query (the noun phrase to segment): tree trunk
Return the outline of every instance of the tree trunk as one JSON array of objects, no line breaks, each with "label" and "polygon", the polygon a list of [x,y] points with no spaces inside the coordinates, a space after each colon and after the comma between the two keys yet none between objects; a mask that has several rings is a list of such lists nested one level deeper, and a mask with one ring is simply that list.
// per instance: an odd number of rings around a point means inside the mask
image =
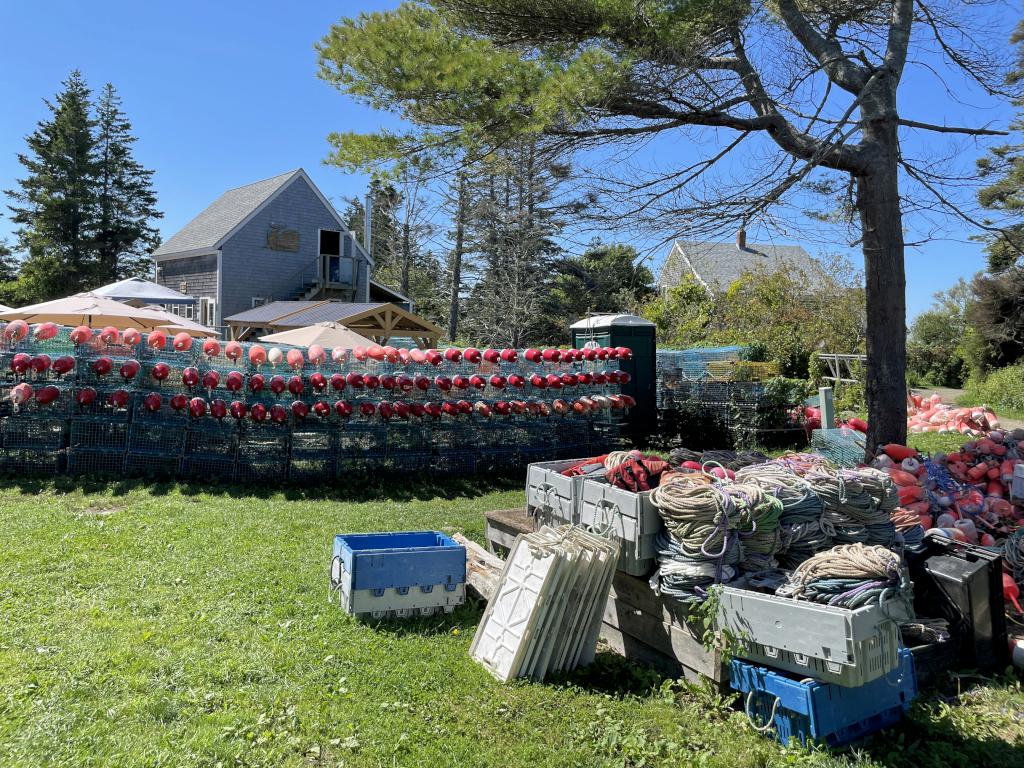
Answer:
[{"label": "tree trunk", "polygon": [[409,292],[410,273],[412,257],[411,253],[410,230],[410,224],[407,217],[403,223],[402,236],[402,245],[401,280],[400,291],[403,295],[408,296]]},{"label": "tree trunk", "polygon": [[465,174],[460,172],[458,183],[458,197],[456,217],[456,225],[454,249],[452,256],[448,330],[448,338],[453,344],[457,337],[460,305],[461,276],[464,247],[465,223],[467,209],[467,183]]},{"label": "tree trunk", "polygon": [[872,138],[879,152],[869,171],[856,178],[857,206],[862,227],[866,285],[867,357],[865,392],[868,408],[868,452],[872,454],[878,445],[892,442],[905,444],[907,431],[906,384],[906,321],[904,245],[898,186],[897,162],[898,144],[895,121],[887,120],[880,125],[871,125],[865,131],[865,138]]}]

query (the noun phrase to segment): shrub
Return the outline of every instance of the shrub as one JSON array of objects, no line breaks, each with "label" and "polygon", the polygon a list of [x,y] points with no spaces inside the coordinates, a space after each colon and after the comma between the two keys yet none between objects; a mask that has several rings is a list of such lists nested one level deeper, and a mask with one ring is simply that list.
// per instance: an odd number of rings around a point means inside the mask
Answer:
[{"label": "shrub", "polygon": [[997,410],[1001,409],[1024,410],[1024,364],[1018,364],[993,371],[983,380],[974,377],[968,384],[967,393],[961,400],[972,404],[983,403],[993,407]]}]

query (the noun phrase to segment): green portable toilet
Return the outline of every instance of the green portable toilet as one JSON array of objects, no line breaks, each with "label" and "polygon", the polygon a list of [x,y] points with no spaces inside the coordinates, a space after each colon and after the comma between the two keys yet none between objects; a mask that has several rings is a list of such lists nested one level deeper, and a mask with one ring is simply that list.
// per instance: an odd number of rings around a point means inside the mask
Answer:
[{"label": "green portable toilet", "polygon": [[590,341],[601,347],[629,347],[633,353],[632,360],[619,362],[619,368],[631,374],[630,382],[622,386],[623,393],[633,397],[638,404],[630,412],[624,425],[624,435],[637,445],[645,445],[656,430],[657,422],[655,378],[656,350],[656,328],[654,323],[637,316],[628,314],[594,315],[570,325],[574,348],[582,348]]}]

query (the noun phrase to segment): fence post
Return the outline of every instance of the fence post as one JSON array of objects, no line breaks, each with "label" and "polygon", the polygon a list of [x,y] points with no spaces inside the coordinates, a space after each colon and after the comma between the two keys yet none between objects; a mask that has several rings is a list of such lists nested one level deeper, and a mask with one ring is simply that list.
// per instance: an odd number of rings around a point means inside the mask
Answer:
[{"label": "fence post", "polygon": [[819,387],[819,404],[821,415],[821,424],[823,429],[829,429],[835,427],[835,411],[832,387]]}]

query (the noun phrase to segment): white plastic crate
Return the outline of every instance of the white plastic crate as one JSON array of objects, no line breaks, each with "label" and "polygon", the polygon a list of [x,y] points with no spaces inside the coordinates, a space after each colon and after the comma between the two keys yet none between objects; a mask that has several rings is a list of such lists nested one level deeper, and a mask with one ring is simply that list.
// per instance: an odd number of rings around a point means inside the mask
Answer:
[{"label": "white plastic crate", "polygon": [[586,460],[578,459],[532,463],[527,468],[526,488],[527,508],[530,513],[539,516],[543,522],[552,524],[567,523],[574,524],[578,522],[580,496],[584,477],[568,477],[560,473]]},{"label": "white plastic crate", "polygon": [[854,610],[773,596],[730,587],[722,587],[718,611],[718,629],[728,630],[739,646],[734,655],[760,664],[847,687],[856,687],[881,677],[897,667],[899,660],[899,622],[909,619],[909,609],[904,600],[896,599]]},{"label": "white plastic crate", "polygon": [[580,524],[598,532],[609,530],[611,536],[621,542],[619,570],[635,576],[646,576],[654,568],[657,556],[656,539],[664,524],[650,497],[650,491],[634,493],[588,477],[583,483],[579,513]]},{"label": "white plastic crate", "polygon": [[539,681],[550,671],[572,669],[592,662],[617,557],[617,543],[575,527],[563,526],[556,529],[546,526],[536,532],[521,535],[516,539],[502,573],[496,593],[487,606],[470,649],[470,654],[502,682],[525,676]]}]

